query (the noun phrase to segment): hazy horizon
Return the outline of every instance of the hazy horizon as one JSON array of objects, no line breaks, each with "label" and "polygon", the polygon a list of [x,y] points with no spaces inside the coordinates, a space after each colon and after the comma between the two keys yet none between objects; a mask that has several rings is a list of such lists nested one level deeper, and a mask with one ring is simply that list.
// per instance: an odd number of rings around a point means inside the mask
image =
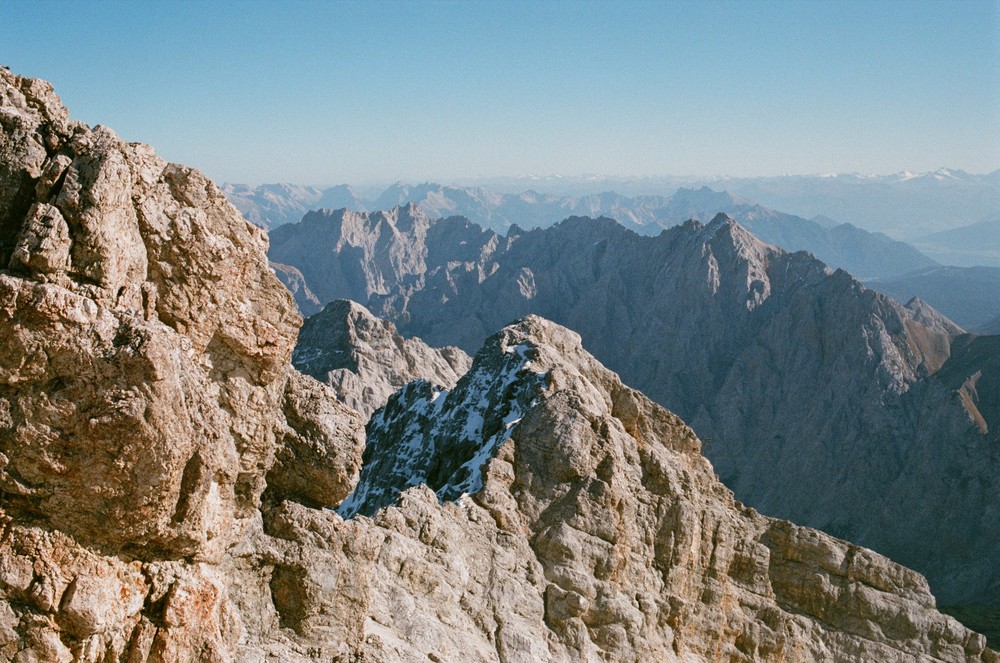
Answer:
[{"label": "hazy horizon", "polygon": [[908,174],[915,176],[928,175],[941,171],[963,172],[973,177],[987,176],[1000,172],[1000,167],[978,172],[971,172],[945,165],[937,168],[921,171],[906,169],[890,172],[869,173],[855,171],[830,173],[818,172],[791,172],[766,175],[694,174],[667,173],[608,175],[594,173],[504,174],[474,177],[463,176],[447,178],[417,177],[410,179],[372,179],[364,181],[343,181],[311,182],[283,180],[265,181],[241,181],[219,180],[219,184],[255,187],[289,185],[322,189],[340,186],[372,190],[376,189],[383,190],[395,185],[415,186],[436,185],[459,188],[480,186],[489,189],[491,184],[499,181],[540,182],[561,180],[570,183],[582,185],[589,181],[616,183],[640,183],[646,181],[668,180],[710,186],[714,182],[721,184],[742,180],[793,178],[824,178],[855,177],[876,179]]},{"label": "hazy horizon", "polygon": [[[110,126],[127,139],[149,143],[165,158],[197,167],[219,182],[332,185],[512,178],[530,174],[601,173],[609,179],[758,177],[795,174],[927,172],[943,167],[985,174],[1000,169],[1000,0],[954,2],[719,2],[518,2],[160,3],[6,3],[0,31],[0,62],[19,74],[48,79],[78,120]],[[59,42],[37,38],[41,26]]]}]

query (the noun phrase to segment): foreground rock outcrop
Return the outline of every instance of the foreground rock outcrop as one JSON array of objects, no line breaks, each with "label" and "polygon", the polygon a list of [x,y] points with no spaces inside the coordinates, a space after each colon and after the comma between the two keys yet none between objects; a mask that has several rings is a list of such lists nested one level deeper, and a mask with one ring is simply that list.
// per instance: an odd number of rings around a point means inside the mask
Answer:
[{"label": "foreground rock outcrop", "polygon": [[370,421],[364,467],[358,487],[339,510],[346,515],[369,512],[344,524],[381,533],[369,584],[370,610],[367,646],[394,660],[491,660],[514,661],[649,660],[816,661],[993,660],[980,636],[968,636],[952,619],[938,614],[923,577],[874,553],[813,530],[763,516],[739,504],[714,475],[693,432],[676,417],[627,386],[582,349],[578,334],[531,316],[488,339],[469,372],[447,393],[419,381],[396,394]]},{"label": "foreground rock outcrop", "polygon": [[[293,370],[289,362],[300,317],[265,260],[265,241],[198,172],[162,162],[145,146],[124,143],[109,130],[72,123],[48,84],[0,71],[0,566],[0,660],[17,662],[440,661],[716,660],[999,661],[983,639],[937,611],[923,577],[862,548],[755,513],[735,502],[700,454],[698,439],[678,418],[627,387],[582,349],[578,335],[534,316],[505,329],[487,344],[466,376],[448,394],[419,381],[400,391],[369,423],[366,452],[361,416],[341,403],[331,388]],[[394,471],[372,476],[380,460]]]},{"label": "foreground rock outcrop", "polygon": [[7,514],[20,522],[36,522],[72,535],[84,543],[129,550],[137,556],[216,558],[239,537],[264,488],[263,472],[274,453],[274,434],[268,422],[277,411],[300,318],[286,290],[267,268],[265,235],[242,220],[212,183],[196,171],[161,161],[147,146],[125,143],[105,127],[91,129],[70,120],[47,84],[3,74],[0,152],[0,391],[0,449],[4,455],[0,475]]}]

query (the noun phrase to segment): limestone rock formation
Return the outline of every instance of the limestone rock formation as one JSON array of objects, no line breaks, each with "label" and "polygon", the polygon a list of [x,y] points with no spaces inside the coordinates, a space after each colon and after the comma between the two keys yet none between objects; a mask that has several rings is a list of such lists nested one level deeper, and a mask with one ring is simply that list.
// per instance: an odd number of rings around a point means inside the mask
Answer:
[{"label": "limestone rock formation", "polygon": [[[278,227],[271,232],[269,255],[272,261],[296,267],[304,275],[306,283],[324,305],[336,299],[348,299],[362,303],[380,316],[384,311],[377,301],[380,296],[431,289],[443,297],[459,283],[480,280],[495,267],[493,256],[504,251],[519,231],[515,231],[505,239],[459,217],[432,221],[413,204],[386,211],[367,213],[324,209],[306,214],[300,223]],[[349,260],[337,260],[341,256],[350,256]]]},{"label": "limestone rock formation", "polygon": [[[340,511],[369,513],[396,500],[400,504],[348,522],[382,532],[371,577],[370,645],[393,660],[435,660],[568,661],[705,660],[884,661],[993,659],[980,636],[970,636],[950,618],[937,613],[923,577],[876,554],[821,533],[762,516],[734,501],[699,451],[700,442],[678,418],[626,386],[582,349],[579,335],[536,317],[529,317],[487,340],[470,370],[447,394],[417,382],[397,394],[370,422],[362,481]],[[431,609],[411,612],[412,596],[422,596]],[[464,629],[461,641],[455,638],[455,624]]]},{"label": "limestone rock formation", "polygon": [[426,380],[449,389],[468,370],[471,360],[466,353],[455,347],[431,348],[419,339],[403,339],[392,323],[377,318],[361,305],[347,300],[338,300],[331,303],[320,313],[308,319],[302,327],[293,357],[293,365],[300,371],[330,385],[342,402],[366,416],[384,405],[390,396],[406,384],[415,380]]},{"label": "limestone rock formation", "polygon": [[[496,335],[452,393],[426,398],[426,382],[410,385],[373,419],[368,463],[405,438],[430,488],[375,480],[361,467],[366,494],[399,504],[346,520],[331,510],[355,490],[363,435],[360,416],[338,402],[331,388],[295,372],[288,363],[300,318],[265,259],[266,242],[201,174],[157,159],[148,147],[124,143],[108,130],[72,123],[48,84],[0,71],[0,561],[0,660],[21,663],[363,661],[773,660],[1000,661],[979,636],[938,612],[921,576],[866,550],[743,508],[715,478],[694,434],[679,419],[623,384],[581,348],[579,335],[532,317]],[[419,402],[442,403],[421,422],[429,437],[397,436]]]},{"label": "limestone rock formation", "polygon": [[64,531],[82,542],[117,549],[126,547],[136,556],[193,556],[214,559],[238,538],[264,487],[263,471],[273,456],[274,434],[265,422],[276,410],[300,318],[288,294],[266,266],[266,237],[240,217],[213,184],[196,171],[161,161],[147,146],[125,143],[106,128],[91,129],[70,120],[48,84],[3,73],[0,155],[0,376],[0,479],[8,517]]},{"label": "limestone rock formation", "polygon": [[[941,381],[932,377],[948,365],[962,338],[958,327],[926,305],[904,306],[863,286],[846,272],[831,270],[807,253],[788,253],[759,241],[730,218],[721,215],[707,225],[692,221],[653,237],[640,237],[608,219],[571,218],[548,229],[512,233],[506,238],[475,232],[456,218],[430,223],[420,235],[390,227],[391,215],[354,230],[350,241],[301,258],[283,252],[281,259],[299,267],[310,284],[335,271],[363,273],[374,288],[349,290],[378,315],[394,320],[402,334],[417,336],[434,345],[456,345],[471,352],[493,331],[511,320],[534,312],[580,332],[589,351],[639,389],[684,418],[706,442],[706,453],[736,496],[764,512],[821,528],[872,547],[927,574],[935,591],[951,603],[1000,601],[1000,512],[995,508],[1000,461],[997,431],[979,425],[1000,414],[985,414],[983,401],[973,409],[958,387],[992,365],[951,361],[957,376]],[[369,264],[398,265],[404,262],[391,243],[360,234],[373,231],[406,243],[406,255],[427,256],[408,273],[373,272]],[[301,242],[318,243],[319,232],[305,223],[281,228],[285,247]],[[458,246],[467,252],[461,260],[448,258]],[[351,246],[373,247],[362,258]]]}]

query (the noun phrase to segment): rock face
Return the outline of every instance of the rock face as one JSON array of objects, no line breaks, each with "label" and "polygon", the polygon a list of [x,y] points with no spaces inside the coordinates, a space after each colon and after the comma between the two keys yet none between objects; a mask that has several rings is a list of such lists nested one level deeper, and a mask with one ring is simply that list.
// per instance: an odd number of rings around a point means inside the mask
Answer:
[{"label": "rock face", "polygon": [[[397,464],[381,478],[361,466],[361,417],[338,402],[330,389],[288,365],[299,317],[265,260],[265,240],[198,172],[163,163],[147,147],[123,143],[109,131],[71,123],[49,85],[0,71],[0,223],[5,265],[0,275],[0,660],[18,663],[348,661],[792,660],[999,661],[981,637],[938,612],[921,576],[863,549],[741,508],[713,475],[692,432],[674,416],[627,387],[583,350],[578,335],[533,317],[496,335],[451,393],[428,396],[426,382],[409,386],[372,420],[367,465]],[[400,504],[347,520],[327,509],[345,503],[344,512],[371,512],[371,500]],[[447,501],[424,486],[402,491],[416,471]],[[386,458],[403,440],[415,453]],[[426,438],[406,431],[412,424],[426,429]]]},{"label": "rock face", "polygon": [[[390,228],[387,216],[377,228],[378,236],[406,243],[405,255],[427,256],[393,285],[389,270],[373,272],[360,282],[378,282],[378,287],[352,290],[379,316],[395,320],[402,333],[417,336],[434,345],[453,344],[471,351],[493,330],[520,316],[536,313],[581,332],[587,349],[631,383],[687,420],[706,442],[706,454],[738,497],[762,511],[831,531],[868,545],[927,574],[939,596],[951,603],[1000,600],[1000,515],[994,507],[1000,454],[995,428],[984,430],[978,422],[983,409],[931,377],[948,364],[961,329],[925,305],[914,303],[908,308],[866,288],[844,271],[832,271],[806,253],[790,254],[762,243],[731,219],[721,216],[706,225],[693,221],[652,238],[636,235],[608,219],[572,218],[547,229],[512,233],[506,238],[472,231],[457,218],[432,223],[420,234]],[[297,265],[311,284],[326,273],[368,270],[367,264],[403,265],[391,243],[351,235],[351,246],[372,246],[362,259],[344,243],[300,260],[285,252],[280,258]],[[951,363],[962,377],[946,381],[957,385],[993,368]],[[282,228],[285,246],[292,247],[296,231],[318,236],[306,223]],[[465,261],[446,259],[457,247],[465,251]]]},{"label": "rock face", "polygon": [[164,162],[147,146],[125,143],[110,131],[71,121],[47,82],[19,78],[3,69],[0,78],[0,406],[0,659],[18,661],[231,660],[253,611],[240,611],[228,592],[241,581],[226,569],[241,559],[233,552],[261,531],[260,501],[271,478],[271,493],[319,504],[339,504],[356,480],[363,437],[360,417],[337,404],[327,388],[294,373],[288,364],[301,320],[287,291],[267,267],[265,234],[248,224],[210,181],[196,171]]},{"label": "rock face", "polygon": [[[493,266],[492,256],[505,250],[517,232],[506,240],[459,217],[433,221],[413,204],[375,213],[358,213],[345,210],[321,210],[307,214],[300,223],[278,227],[271,232],[269,255],[273,261],[297,267],[309,286],[323,304],[339,298],[368,303],[382,295],[398,295],[400,291],[415,292],[431,287],[447,287],[457,281],[479,282]],[[435,282],[438,274],[446,281],[440,285]],[[349,260],[337,260],[341,256],[350,256]],[[369,306],[378,313],[381,307]]]},{"label": "rock face", "polygon": [[274,434],[263,422],[275,412],[300,319],[286,291],[266,267],[264,235],[244,222],[215,187],[198,172],[159,160],[148,147],[124,143],[109,130],[72,123],[47,84],[3,74],[0,156],[0,373],[0,453],[4,454],[0,476],[7,514],[20,522],[39,522],[94,545],[128,549],[137,555],[216,557],[239,536],[264,487],[262,471],[273,453]]},{"label": "rock face", "polygon": [[[934,602],[922,577],[875,554],[816,531],[768,518],[738,504],[714,475],[693,433],[677,418],[627,386],[584,351],[577,334],[531,316],[489,339],[455,389],[445,394],[419,382],[398,393],[370,422],[362,481],[340,511],[369,513],[398,499],[400,505],[348,523],[382,532],[370,584],[372,636],[365,643],[396,660],[421,660],[582,661],[615,660],[855,661],[962,660],[996,656],[982,650],[982,639],[962,633],[956,623],[932,610]],[[426,596],[434,610],[409,611],[412,596]],[[455,637],[455,624],[464,628],[461,640]]]},{"label": "rock face", "polygon": [[321,313],[310,318],[303,324],[292,362],[298,370],[330,385],[342,402],[367,417],[384,405],[391,395],[413,380],[427,380],[436,385],[450,389],[471,365],[471,358],[457,347],[432,348],[418,339],[403,339],[392,323],[377,318],[361,305],[347,300],[338,300],[329,304]]}]

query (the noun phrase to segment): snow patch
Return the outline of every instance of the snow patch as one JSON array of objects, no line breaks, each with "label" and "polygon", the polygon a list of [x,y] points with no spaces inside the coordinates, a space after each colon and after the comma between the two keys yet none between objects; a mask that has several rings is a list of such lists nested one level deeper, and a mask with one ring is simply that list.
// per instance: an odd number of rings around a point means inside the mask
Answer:
[{"label": "snow patch", "polygon": [[531,345],[501,346],[502,352],[479,356],[470,372],[450,391],[419,381],[406,385],[381,409],[374,414],[367,427],[368,441],[362,473],[357,487],[337,510],[342,517],[349,518],[359,513],[371,515],[380,508],[394,503],[403,489],[422,484],[429,485],[441,501],[453,501],[482,490],[484,466],[513,434],[527,412],[538,403],[538,394],[547,382],[548,375],[535,369],[531,358],[536,351]]}]

